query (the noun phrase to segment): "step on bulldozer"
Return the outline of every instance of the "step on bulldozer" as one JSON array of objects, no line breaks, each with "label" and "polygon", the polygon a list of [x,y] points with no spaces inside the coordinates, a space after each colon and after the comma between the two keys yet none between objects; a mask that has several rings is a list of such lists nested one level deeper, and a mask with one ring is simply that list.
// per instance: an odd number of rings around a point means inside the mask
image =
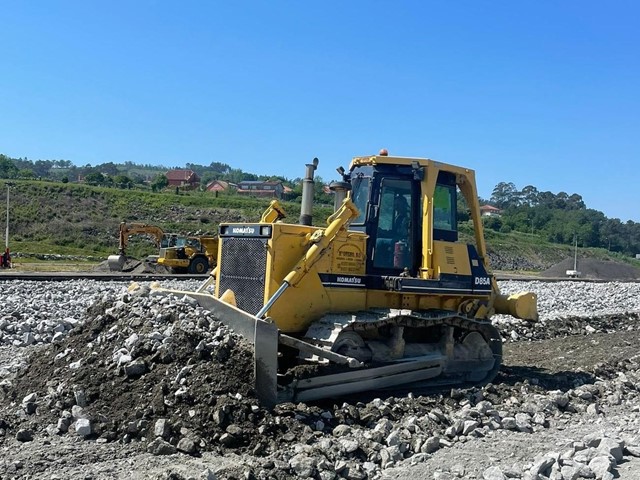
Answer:
[{"label": "step on bulldozer", "polygon": [[[502,339],[490,319],[493,314],[505,314],[531,321],[537,321],[536,294],[524,292],[508,296],[501,294],[488,265],[474,171],[424,158],[394,157],[383,150],[377,155],[353,158],[348,171],[338,168],[342,180],[331,183],[336,208],[324,227],[312,226],[313,177],[318,164],[317,158],[306,166],[299,223],[285,223],[283,210],[275,200],[257,223],[220,225],[217,266],[197,291],[185,293],[254,345],[255,388],[260,401],[268,407],[281,402],[303,402],[380,390],[406,391],[485,384],[493,380],[501,365]],[[459,195],[464,197],[474,231],[472,241],[461,241],[458,226]],[[156,286],[156,294],[172,292]]]}]

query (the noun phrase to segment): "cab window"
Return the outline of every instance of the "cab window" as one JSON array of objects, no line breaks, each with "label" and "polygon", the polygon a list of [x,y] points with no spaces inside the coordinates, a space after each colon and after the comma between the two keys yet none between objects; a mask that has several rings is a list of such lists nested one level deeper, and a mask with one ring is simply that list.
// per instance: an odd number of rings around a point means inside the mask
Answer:
[{"label": "cab window", "polygon": [[455,185],[447,185],[437,184],[435,189],[433,201],[433,218],[434,240],[457,241],[457,216],[456,212],[457,208],[456,201],[457,198]]},{"label": "cab window", "polygon": [[379,205],[378,224],[376,234],[376,246],[373,259],[373,266],[379,268],[387,268],[402,269],[411,267],[412,247],[411,182],[406,180],[385,179],[382,184]]},{"label": "cab window", "polygon": [[351,196],[353,201],[359,212],[359,216],[350,223],[358,225],[364,224],[366,220],[367,207],[370,191],[370,187],[371,181],[370,177],[357,177],[352,180],[352,189]]}]

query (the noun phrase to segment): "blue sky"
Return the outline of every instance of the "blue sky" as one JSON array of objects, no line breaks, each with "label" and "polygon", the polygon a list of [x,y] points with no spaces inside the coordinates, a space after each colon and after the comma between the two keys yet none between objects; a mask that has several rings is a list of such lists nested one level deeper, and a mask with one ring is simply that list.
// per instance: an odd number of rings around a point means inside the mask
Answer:
[{"label": "blue sky", "polygon": [[431,158],[476,169],[480,196],[488,198],[496,184],[503,181],[544,190],[581,194],[588,207],[603,211],[607,216],[640,222],[640,191],[637,161],[640,157],[640,2],[632,1],[547,0],[491,1],[237,1],[9,1],[0,0],[0,56],[3,66],[0,78],[0,153],[32,159],[66,159],[78,165],[129,161],[170,167],[219,161],[249,172],[297,178],[304,175],[304,164],[317,157],[321,160],[318,173],[325,180],[336,179],[335,167],[348,164],[352,156],[373,154],[383,147],[396,155]]}]

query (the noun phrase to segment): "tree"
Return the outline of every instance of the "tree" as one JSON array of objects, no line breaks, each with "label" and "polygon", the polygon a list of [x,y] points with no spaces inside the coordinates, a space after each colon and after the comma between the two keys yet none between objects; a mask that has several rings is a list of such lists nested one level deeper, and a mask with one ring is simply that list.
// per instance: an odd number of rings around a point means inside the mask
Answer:
[{"label": "tree", "polygon": [[14,163],[10,158],[5,155],[0,154],[0,178],[13,178],[17,177],[18,173],[18,169]]},{"label": "tree", "polygon": [[527,185],[522,189],[521,194],[521,199],[523,204],[532,207],[538,204],[538,199],[539,193],[536,187],[531,185]]},{"label": "tree", "polygon": [[167,177],[163,174],[160,174],[155,177],[154,178],[151,184],[152,191],[155,192],[162,190],[168,186],[169,184]]},{"label": "tree", "polygon": [[46,178],[49,174],[50,170],[53,165],[53,162],[49,161],[37,160],[33,165],[31,169],[36,176],[40,177],[44,177]]},{"label": "tree", "polygon": [[552,192],[549,191],[539,192],[537,199],[538,197],[538,205],[541,205],[547,207],[553,207],[556,197]]},{"label": "tree", "polygon": [[585,209],[586,207],[582,198],[581,196],[575,193],[571,195],[570,195],[567,200],[567,208],[572,209]]},{"label": "tree", "polygon": [[236,183],[236,184],[244,180],[243,176],[244,174],[242,170],[240,169],[231,169],[225,177],[225,181],[226,180],[232,183]]},{"label": "tree", "polygon": [[496,231],[501,231],[503,226],[503,223],[501,218],[497,216],[489,216],[487,217],[483,217],[482,222],[485,228],[490,229]]},{"label": "tree", "polygon": [[567,193],[562,191],[555,196],[554,205],[554,207],[558,209],[566,209],[567,207],[567,202],[569,197]]},{"label": "tree", "polygon": [[115,176],[119,174],[119,171],[117,166],[112,162],[108,162],[97,166],[96,168],[101,172],[104,174],[110,175],[111,176]]},{"label": "tree", "polygon": [[133,186],[133,182],[129,177],[125,175],[119,174],[120,175],[116,175],[113,179],[113,182],[116,187],[124,189],[129,189]]},{"label": "tree", "polygon": [[21,178],[28,179],[32,179],[36,177],[36,176],[32,170],[30,169],[21,169],[23,170],[19,170],[18,175]]},{"label": "tree", "polygon": [[90,185],[104,185],[105,183],[105,177],[102,173],[98,172],[91,172],[85,176],[85,182]]},{"label": "tree", "polygon": [[518,193],[516,186],[512,183],[501,182],[497,184],[492,193],[491,200],[498,208],[504,209],[510,206],[517,206],[519,202],[518,199]]},{"label": "tree", "polygon": [[227,174],[231,171],[231,167],[228,165],[224,163],[216,162],[211,162],[210,166],[208,167],[215,173],[217,173],[223,175]]}]

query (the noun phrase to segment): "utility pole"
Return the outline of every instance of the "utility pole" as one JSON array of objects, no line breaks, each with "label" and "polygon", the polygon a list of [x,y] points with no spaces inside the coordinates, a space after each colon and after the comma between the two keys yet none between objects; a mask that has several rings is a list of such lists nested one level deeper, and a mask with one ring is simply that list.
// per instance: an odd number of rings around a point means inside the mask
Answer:
[{"label": "utility pole", "polygon": [[577,271],[577,234],[574,234],[575,247],[574,250],[574,271]]},{"label": "utility pole", "polygon": [[580,276],[581,274],[582,273],[577,270],[577,233],[575,233],[574,236],[574,259],[573,270],[568,270],[566,271],[566,275],[572,278],[576,278]]},{"label": "utility pole", "polygon": [[10,202],[9,204],[10,192],[10,187],[12,187],[16,184],[11,182],[6,182],[7,191],[6,210],[6,221],[5,244],[5,249],[8,249],[9,245],[9,208]]}]

